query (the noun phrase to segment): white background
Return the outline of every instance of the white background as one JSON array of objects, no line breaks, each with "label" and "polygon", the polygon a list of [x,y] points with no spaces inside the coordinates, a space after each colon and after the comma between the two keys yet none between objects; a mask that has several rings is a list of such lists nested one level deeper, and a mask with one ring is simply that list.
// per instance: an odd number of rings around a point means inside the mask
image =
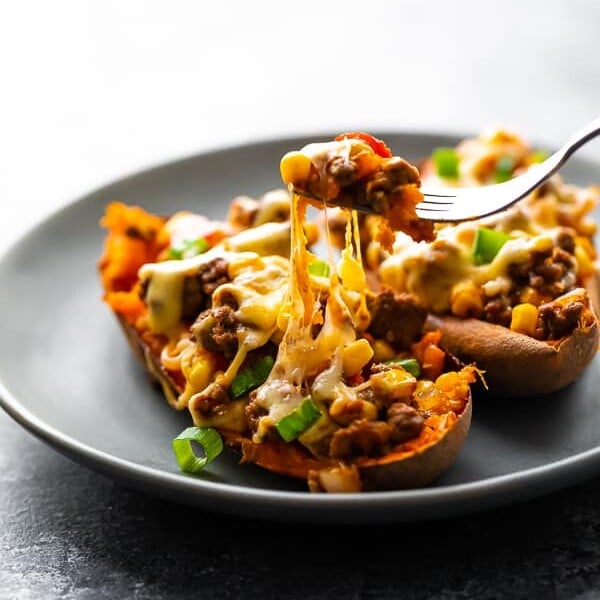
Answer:
[{"label": "white background", "polygon": [[[372,129],[473,133],[493,124],[513,128],[530,140],[559,145],[576,129],[600,114],[600,2],[593,0],[416,1],[336,0],[222,2],[180,1],[0,1],[0,247],[7,245],[50,211],[111,180],[145,167],[204,150],[252,140],[323,130]],[[581,152],[600,157],[600,145],[593,142]]]}]

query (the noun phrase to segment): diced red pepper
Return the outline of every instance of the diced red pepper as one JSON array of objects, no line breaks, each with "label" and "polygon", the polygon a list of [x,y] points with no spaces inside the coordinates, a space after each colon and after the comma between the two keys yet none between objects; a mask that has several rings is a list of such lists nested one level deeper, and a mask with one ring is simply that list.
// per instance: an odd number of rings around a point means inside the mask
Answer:
[{"label": "diced red pepper", "polygon": [[381,140],[367,133],[355,131],[356,132],[349,132],[338,135],[335,139],[336,141],[340,141],[345,138],[358,139],[364,142],[370,146],[376,154],[384,158],[388,158],[392,157],[392,153],[389,147]]}]

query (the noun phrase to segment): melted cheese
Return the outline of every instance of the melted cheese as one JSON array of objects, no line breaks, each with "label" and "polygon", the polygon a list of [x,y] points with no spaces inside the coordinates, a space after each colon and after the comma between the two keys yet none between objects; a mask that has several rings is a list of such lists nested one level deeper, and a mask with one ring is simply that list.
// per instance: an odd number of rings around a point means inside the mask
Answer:
[{"label": "melted cheese", "polygon": [[202,266],[217,258],[223,258],[229,262],[250,259],[256,257],[256,253],[238,254],[225,251],[220,247],[216,247],[206,252],[190,258],[179,260],[171,260],[143,265],[138,274],[142,283],[147,283],[146,300],[148,307],[148,319],[151,332],[173,337],[179,335],[179,324],[181,319],[183,282],[185,278],[193,274]]},{"label": "melted cheese", "polygon": [[148,264],[142,268],[146,273],[151,272],[151,277],[145,298],[148,308],[148,317],[150,329],[155,333],[166,334],[174,330],[180,321],[182,301],[183,283],[186,273],[182,274],[171,268],[173,260],[168,263],[159,263],[162,267],[164,264],[167,268],[158,268],[152,272]]},{"label": "melted cheese", "polygon": [[196,404],[203,397],[210,393],[210,389],[216,386],[228,388],[241,367],[249,352],[265,345],[278,333],[278,316],[286,296],[289,277],[289,262],[281,256],[262,257],[245,254],[230,262],[229,271],[231,282],[220,285],[213,295],[213,306],[219,306],[220,298],[226,295],[231,295],[235,298],[237,306],[235,315],[240,324],[237,334],[238,342],[238,349],[225,371],[216,373],[207,387],[197,388],[188,377],[186,389],[179,400],[187,403],[197,426],[210,426],[242,431],[247,427],[244,411],[239,409],[239,401],[228,402],[219,413],[208,415],[197,409]]},{"label": "melted cheese", "polygon": [[[279,264],[279,271],[282,264],[287,264],[282,257],[286,255],[290,237],[290,224],[285,223],[268,223],[228,238],[218,245],[206,252],[190,258],[179,260],[170,260],[143,265],[139,272],[140,281],[148,283],[145,299],[149,309],[148,316],[149,326],[152,332],[170,336],[179,334],[178,327],[181,318],[183,282],[185,278],[192,275],[202,266],[217,258],[222,258],[228,261],[230,274],[235,277],[236,272],[241,272],[250,264],[249,275],[239,289],[248,287],[248,281],[255,285],[261,278],[259,273],[263,266],[255,261],[259,256],[265,255],[266,266]],[[274,274],[273,268],[262,279],[270,280]]]},{"label": "melted cheese", "polygon": [[[140,272],[140,278],[147,283],[148,324],[153,332],[166,335],[173,340],[164,354],[164,367],[172,369],[179,367],[186,379],[185,391],[174,401],[177,407],[188,406],[195,424],[242,431],[248,426],[241,401],[226,402],[208,416],[200,405],[217,386],[228,388],[249,353],[273,340],[280,343],[275,363],[267,380],[257,389],[254,402],[266,412],[259,422],[253,441],[260,442],[281,419],[297,407],[308,394],[322,407],[321,418],[299,440],[318,455],[320,441],[338,427],[329,417],[328,406],[340,399],[355,400],[358,392],[343,382],[343,349],[357,339],[358,333],[369,328],[370,318],[366,303],[367,282],[361,258],[357,214],[349,212],[345,247],[329,278],[309,275],[308,264],[312,259],[304,229],[308,201],[292,193],[291,223],[269,223],[225,239],[219,246],[193,258],[145,265]],[[237,352],[225,369],[206,377],[193,372],[199,366],[214,367],[212,362],[204,359],[200,339],[184,344],[175,342],[181,338],[182,291],[185,278],[195,273],[201,266],[218,257],[227,260],[230,281],[219,286],[212,295],[212,307],[220,306],[221,298],[235,298],[235,315],[239,323]],[[305,149],[318,164],[329,160],[329,155],[363,151],[364,144],[355,140],[344,140],[339,142],[310,145]],[[286,254],[282,249],[282,238],[286,244],[290,259],[272,253]],[[329,247],[331,263],[334,255]]]},{"label": "melted cheese", "polygon": [[341,140],[335,141],[309,143],[301,149],[301,153],[309,159],[317,169],[323,170],[332,157],[339,157],[348,161],[352,155],[356,153],[359,148],[368,148],[362,141],[346,138]]},{"label": "melted cheese", "polygon": [[290,226],[289,222],[268,222],[258,226],[249,228],[235,235],[225,239],[222,246],[227,250],[236,252],[253,251],[265,256],[274,255],[289,256],[290,240]]},{"label": "melted cheese", "polygon": [[510,265],[524,263],[529,260],[532,252],[549,250],[553,247],[555,232],[546,232],[533,236],[518,230],[511,233],[516,237],[506,242],[491,262],[483,265],[475,265],[472,258],[472,240],[479,222],[472,222],[459,226],[447,227],[440,230],[435,241],[428,244],[409,241],[396,245],[396,251],[382,262],[379,272],[383,283],[395,289],[415,294],[427,309],[440,313],[448,312],[450,308],[452,289],[458,282],[469,281],[483,288],[488,296],[506,289],[511,280],[509,269]]},{"label": "melted cheese", "polygon": [[[268,413],[260,419],[253,441],[260,443],[273,426],[297,407],[309,393],[324,409],[318,421],[299,437],[300,442],[317,454],[320,440],[330,435],[337,426],[329,417],[325,407],[341,395],[356,394],[342,382],[343,348],[357,338],[357,328],[367,328],[369,319],[365,297],[366,281],[359,254],[353,253],[352,240],[357,241],[357,219],[348,219],[347,243],[335,273],[330,276],[329,291],[324,310],[321,305],[320,298],[311,282],[307,267],[309,258],[303,229],[306,207],[305,200],[293,193],[292,206],[292,242],[290,266],[289,299],[286,308],[287,327],[281,342],[275,364],[266,382],[257,390],[255,402]],[[313,336],[314,324],[322,324],[317,336]],[[351,302],[347,302],[344,292],[350,293]]]}]

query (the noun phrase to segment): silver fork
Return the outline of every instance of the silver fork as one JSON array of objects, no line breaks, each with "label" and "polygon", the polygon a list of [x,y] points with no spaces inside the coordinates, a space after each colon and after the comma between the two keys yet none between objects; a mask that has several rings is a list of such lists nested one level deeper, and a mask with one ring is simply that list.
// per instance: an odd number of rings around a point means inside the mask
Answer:
[{"label": "silver fork", "polygon": [[457,222],[478,219],[505,209],[524,197],[560,169],[572,154],[583,145],[595,137],[600,133],[600,117],[595,119],[582,128],[574,135],[558,150],[541,163],[531,166],[525,173],[505,182],[476,187],[438,188],[421,187],[421,191],[426,198],[416,206],[417,214],[420,218],[437,222]]}]

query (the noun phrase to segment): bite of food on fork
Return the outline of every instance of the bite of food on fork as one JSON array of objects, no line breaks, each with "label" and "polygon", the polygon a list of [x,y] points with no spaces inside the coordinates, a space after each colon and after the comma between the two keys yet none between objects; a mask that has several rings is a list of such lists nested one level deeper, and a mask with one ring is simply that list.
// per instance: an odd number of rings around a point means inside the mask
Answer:
[{"label": "bite of food on fork", "polygon": [[394,232],[403,231],[416,241],[432,241],[435,237],[433,221],[420,218],[416,211],[416,206],[424,200],[420,189],[421,181],[418,168],[399,156],[395,156],[384,142],[364,132],[352,132],[339,135],[333,141],[307,144],[301,150],[288,152],[281,160],[280,165],[282,179],[292,191],[318,207],[333,206],[381,216],[378,238],[381,245],[390,249],[394,239]]},{"label": "bite of food on fork", "polygon": [[[327,205],[353,209],[363,213],[383,216],[391,231],[404,231],[416,241],[431,241],[435,236],[433,223],[455,223],[483,218],[506,209],[529,194],[559,170],[575,151],[600,133],[600,117],[580,129],[559,149],[551,155],[527,165],[526,169],[513,173],[514,164],[509,154],[504,164],[498,167],[495,180],[486,185],[466,186],[443,185],[422,187],[419,169],[401,157],[395,156],[384,142],[364,132],[352,132],[339,135],[331,142],[307,144],[302,150],[286,153],[281,162],[281,171],[283,179],[295,193]],[[444,173],[451,175],[456,165],[449,149],[440,149],[439,159]]]}]

